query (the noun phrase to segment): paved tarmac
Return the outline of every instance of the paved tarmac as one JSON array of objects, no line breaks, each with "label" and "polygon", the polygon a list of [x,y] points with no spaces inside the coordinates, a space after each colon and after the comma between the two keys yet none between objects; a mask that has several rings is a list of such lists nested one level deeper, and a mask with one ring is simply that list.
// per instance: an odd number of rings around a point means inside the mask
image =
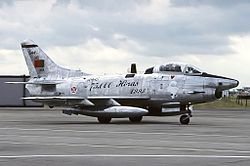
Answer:
[{"label": "paved tarmac", "polygon": [[103,166],[107,165],[132,166],[136,165],[143,166],[161,165],[166,166],[178,165],[193,166],[236,166],[250,166],[250,110],[208,110],[194,111],[190,125],[179,125],[179,116],[171,117],[144,117],[142,123],[138,124],[133,124],[129,123],[128,119],[113,119],[111,124],[98,124],[95,118],[83,116],[70,116],[64,115],[58,110],[51,111],[34,109],[30,108],[25,110],[21,109],[10,109],[0,108],[0,165],[21,166],[28,166],[26,165],[39,166],[49,165],[58,166],[80,165],[93,166]]}]

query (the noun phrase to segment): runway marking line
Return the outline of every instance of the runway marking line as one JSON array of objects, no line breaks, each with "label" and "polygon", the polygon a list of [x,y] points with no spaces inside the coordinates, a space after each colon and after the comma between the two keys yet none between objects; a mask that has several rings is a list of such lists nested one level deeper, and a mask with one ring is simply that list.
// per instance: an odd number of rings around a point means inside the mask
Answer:
[{"label": "runway marking line", "polygon": [[[132,148],[139,149],[147,149],[162,150],[167,148],[165,147],[154,146],[150,146],[144,147],[146,146],[124,145],[117,145],[99,144],[93,144],[81,143],[77,144],[63,143],[45,143],[39,144],[35,142],[36,143],[27,142],[23,142],[17,143],[19,142],[2,141],[1,143],[7,144],[18,145],[33,145],[52,146],[60,146],[77,147],[81,147],[100,148],[107,148],[124,149],[128,149]],[[192,148],[174,147],[168,147],[168,149],[173,150],[180,150],[199,151],[203,151],[216,152],[229,152],[234,153],[249,154],[250,152],[250,151],[245,150],[241,150],[221,149],[212,149],[202,148],[200,149],[196,148]]]},{"label": "runway marking line", "polygon": [[[57,129],[53,129],[39,128],[33,129],[35,128],[0,128],[0,130],[12,130],[29,131],[45,131],[62,132],[67,132],[84,133],[100,133],[117,134],[130,134],[147,135],[166,135],[166,134],[169,135],[177,136],[175,135],[182,136],[194,136],[198,135],[200,137],[224,137],[224,135],[220,135],[212,134],[208,135],[200,134],[187,134],[173,133],[155,132],[149,133],[151,132],[141,132],[123,131],[107,131],[91,130],[87,131],[81,130],[69,130],[61,129],[63,130]],[[226,135],[226,137],[235,138],[239,138],[246,137],[248,136],[240,136],[230,135]]]},{"label": "runway marking line", "polygon": [[155,158],[212,158],[231,159],[238,159],[242,158],[246,159],[250,159],[250,156],[242,155],[239,156],[235,155],[177,155],[159,154],[119,154],[121,155],[117,154],[71,154],[67,155],[59,154],[38,154],[36,155],[1,155],[0,158],[61,158],[80,157],[100,157],[119,158],[132,158],[130,157],[137,158],[148,158],[146,157]]}]

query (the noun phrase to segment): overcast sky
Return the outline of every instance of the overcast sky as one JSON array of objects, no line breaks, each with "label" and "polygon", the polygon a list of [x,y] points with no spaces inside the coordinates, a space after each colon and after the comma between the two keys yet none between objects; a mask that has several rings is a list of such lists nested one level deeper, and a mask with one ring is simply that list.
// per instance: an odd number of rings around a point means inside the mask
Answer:
[{"label": "overcast sky", "polygon": [[246,0],[153,0],[46,0],[41,1],[23,0],[18,1],[10,0],[0,0],[0,74],[28,74],[24,59],[20,47],[20,42],[26,39],[31,39],[37,43],[55,62],[62,66],[70,68],[79,69],[89,73],[100,74],[108,74],[125,73],[132,62],[137,63],[138,70],[143,71],[149,67],[174,61],[190,63],[200,68],[209,73],[231,77],[237,79],[241,82],[240,87],[245,86],[250,86],[250,1]]}]

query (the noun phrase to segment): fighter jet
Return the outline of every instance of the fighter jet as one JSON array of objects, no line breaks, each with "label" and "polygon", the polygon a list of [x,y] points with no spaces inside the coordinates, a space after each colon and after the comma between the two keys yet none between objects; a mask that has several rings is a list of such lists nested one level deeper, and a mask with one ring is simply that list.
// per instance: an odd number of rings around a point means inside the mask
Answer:
[{"label": "fighter jet", "polygon": [[138,74],[136,68],[135,64],[132,64],[130,72],[125,74],[115,75],[93,75],[77,70],[62,68],[55,63],[41,50],[37,44],[30,40],[27,40],[21,43],[22,50],[30,75],[30,80],[27,82],[8,82],[11,83],[25,84],[26,89],[30,92],[30,97],[24,97],[23,100],[30,100],[43,103],[51,108],[56,107],[62,107],[62,113],[70,115],[83,115],[96,117],[100,123],[109,123],[112,118],[129,118],[130,122],[137,123],[141,122],[143,116],[165,116],[180,115],[180,124],[189,124],[192,113],[192,105],[202,103],[213,101],[221,98],[224,91],[238,86],[239,82],[235,79],[209,74],[192,65],[181,63],[168,63],[148,68],[143,74]]}]

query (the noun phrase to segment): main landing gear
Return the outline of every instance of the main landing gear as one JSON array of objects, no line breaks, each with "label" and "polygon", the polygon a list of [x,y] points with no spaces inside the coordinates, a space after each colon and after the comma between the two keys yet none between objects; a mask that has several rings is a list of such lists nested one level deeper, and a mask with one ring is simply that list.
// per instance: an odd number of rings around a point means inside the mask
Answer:
[{"label": "main landing gear", "polygon": [[[112,119],[111,117],[97,117],[97,118],[99,122],[99,123],[106,124],[110,123]],[[142,121],[143,117],[144,116],[139,116],[135,117],[129,117],[130,122],[135,123],[140,123]]]},{"label": "main landing gear", "polygon": [[129,117],[130,122],[135,123],[140,123],[142,120],[143,116],[139,116],[137,117]]},{"label": "main landing gear", "polygon": [[112,118],[110,117],[99,117],[97,118],[99,122],[99,123],[106,124],[110,123],[110,122]]}]

